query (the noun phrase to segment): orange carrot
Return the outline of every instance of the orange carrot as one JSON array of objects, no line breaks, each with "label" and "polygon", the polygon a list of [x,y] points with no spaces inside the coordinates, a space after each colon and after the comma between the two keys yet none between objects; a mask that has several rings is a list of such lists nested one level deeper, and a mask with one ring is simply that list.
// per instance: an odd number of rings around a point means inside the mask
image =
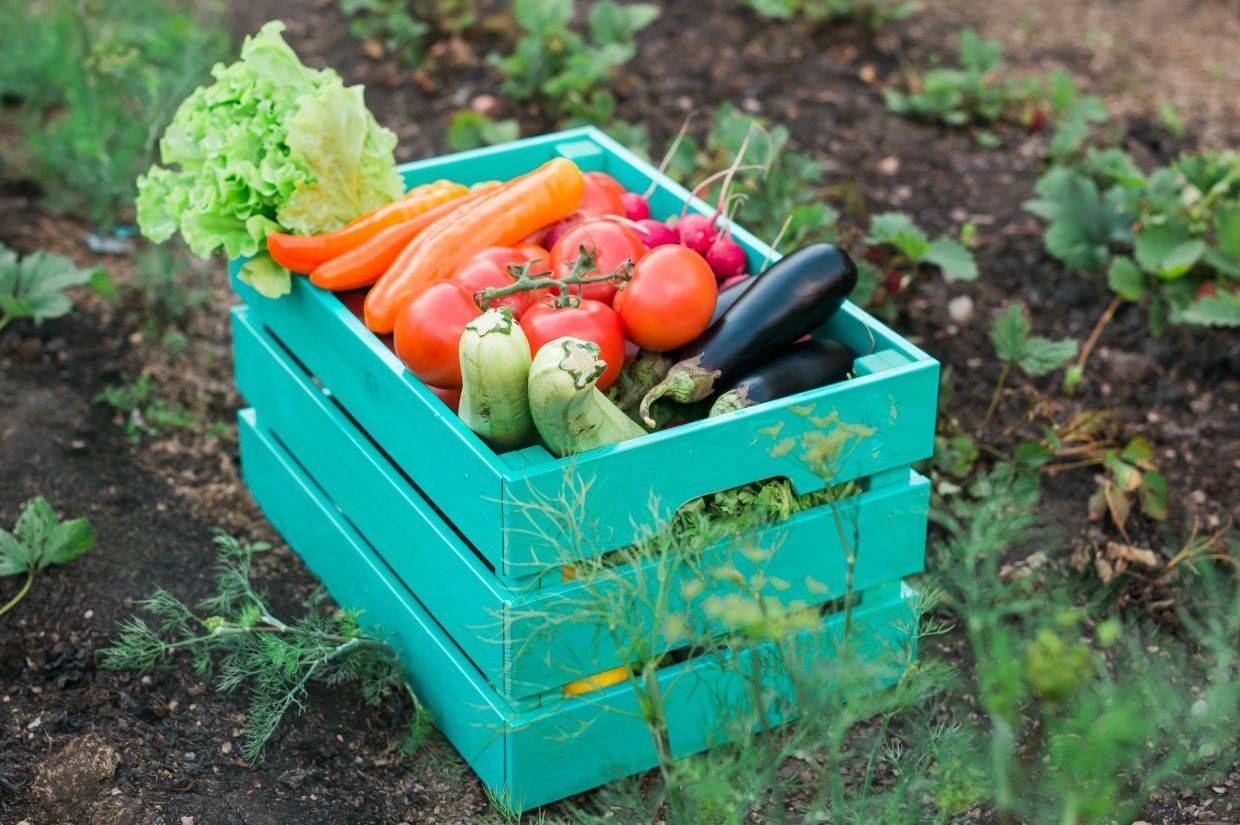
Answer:
[{"label": "orange carrot", "polygon": [[487,247],[512,245],[524,239],[534,231],[573,213],[580,205],[584,188],[584,179],[576,164],[558,157],[529,174],[506,183],[489,195],[434,225],[386,271],[368,295],[365,306],[365,318],[368,328],[380,334],[391,333],[400,304],[421,284],[450,275],[460,263]]},{"label": "orange carrot", "polygon": [[465,186],[446,180],[439,180],[413,189],[400,199],[376,208],[358,217],[339,230],[311,236],[276,233],[268,234],[267,247],[276,262],[295,272],[307,273],[323,263],[359,246],[388,228],[414,218],[447,201],[464,196],[469,190]]},{"label": "orange carrot", "polygon": [[318,286],[334,291],[355,289],[371,285],[393,264],[405,249],[430,227],[442,218],[460,210],[484,197],[500,184],[492,182],[484,185],[465,195],[442,203],[414,218],[388,227],[360,245],[317,266],[309,275],[311,282]]}]

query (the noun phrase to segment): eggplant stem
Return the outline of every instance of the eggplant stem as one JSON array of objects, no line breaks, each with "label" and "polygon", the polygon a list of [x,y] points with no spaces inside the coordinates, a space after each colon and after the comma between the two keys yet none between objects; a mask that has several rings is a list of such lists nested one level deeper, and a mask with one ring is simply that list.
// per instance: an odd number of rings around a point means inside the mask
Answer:
[{"label": "eggplant stem", "polygon": [[679,362],[671,368],[666,376],[648,392],[642,400],[639,410],[640,417],[651,429],[657,425],[650,413],[651,406],[658,399],[668,397],[680,403],[688,403],[706,398],[713,390],[715,382],[721,375],[721,370],[708,370],[701,367],[702,354],[697,354],[694,358]]}]

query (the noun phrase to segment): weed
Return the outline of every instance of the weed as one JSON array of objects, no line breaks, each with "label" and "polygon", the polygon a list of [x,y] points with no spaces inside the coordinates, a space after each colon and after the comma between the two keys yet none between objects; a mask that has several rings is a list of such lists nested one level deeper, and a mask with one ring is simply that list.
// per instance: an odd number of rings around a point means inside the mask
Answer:
[{"label": "weed", "polygon": [[210,305],[210,275],[203,267],[192,264],[171,244],[152,245],[139,256],[132,286],[143,299],[146,325],[157,330],[180,324],[194,311]]},{"label": "weed", "polygon": [[20,591],[0,607],[0,617],[6,614],[26,596],[38,574],[52,564],[65,564],[89,551],[94,546],[95,538],[89,521],[85,517],[62,522],[45,498],[39,496],[27,502],[11,533],[0,528],[0,577],[24,574],[25,578]]},{"label": "weed", "polygon": [[407,65],[418,65],[422,60],[428,39],[435,34],[458,35],[473,25],[477,18],[477,4],[474,0],[349,0],[340,0],[341,12],[350,19],[350,30],[356,37],[378,41],[388,53],[396,54]]},{"label": "weed", "polygon": [[1007,379],[1013,368],[1019,367],[1022,371],[1032,376],[1046,375],[1061,367],[1077,354],[1078,344],[1073,338],[1055,341],[1038,336],[1030,336],[1031,326],[1027,313],[1021,305],[1013,302],[996,320],[990,332],[995,351],[1003,366],[989,405],[982,421],[978,428],[979,433],[985,430],[998,406]]},{"label": "weed", "polygon": [[809,21],[847,21],[860,23],[875,31],[880,30],[890,24],[906,18],[918,10],[919,4],[910,0],[741,0],[762,17],[785,20],[801,17]]},{"label": "weed", "polygon": [[5,24],[0,31],[0,91],[21,101],[16,117],[22,133],[23,167],[44,187],[50,204],[80,214],[108,229],[125,220],[134,197],[136,177],[154,158],[156,141],[180,100],[207,75],[210,65],[226,50],[226,36],[217,19],[217,7],[180,0],[171,3],[154,0],[128,0],[122,3],[19,0],[5,0]]},{"label": "weed", "polygon": [[115,286],[105,269],[80,270],[66,257],[44,251],[39,251],[26,256],[19,262],[17,254],[0,242],[0,331],[14,319],[31,318],[37,326],[44,321],[65,316],[74,306],[65,291],[76,286],[85,286],[99,294],[110,298],[115,296]]},{"label": "weed", "polygon": [[514,141],[520,136],[520,128],[518,122],[514,119],[495,120],[470,109],[465,109],[455,113],[450,121],[446,138],[449,147],[454,151],[460,151],[481,146]]},{"label": "weed", "polygon": [[1106,271],[1109,287],[1122,300],[1148,303],[1150,330],[1158,336],[1167,322],[1211,326],[1240,327],[1240,152],[1231,151],[1184,154],[1173,163],[1144,175],[1128,155],[1117,149],[1090,149],[1081,160],[1053,165],[1036,183],[1036,198],[1025,203],[1026,209],[1049,222],[1043,239],[1048,252],[1071,268],[1089,272]]},{"label": "weed", "polygon": [[[155,628],[136,616],[121,622],[115,643],[102,651],[104,668],[144,673],[159,667],[171,667],[177,659],[188,657],[196,674],[206,677],[219,667],[217,686],[228,693],[248,683],[250,691],[244,759],[257,760],[285,714],[293,708],[303,712],[307,687],[313,680],[334,686],[353,681],[371,706],[405,686],[394,652],[386,644],[366,634],[358,624],[359,613],[343,611],[324,616],[322,592],[309,599],[305,616],[289,624],[270,613],[265,598],[249,581],[253,554],[267,550],[268,545],[243,543],[223,534],[218,539],[217,592],[198,606],[203,616],[161,587],[140,605],[158,621]],[[415,714],[423,715],[414,697]]]},{"label": "weed", "polygon": [[492,62],[504,76],[503,91],[520,101],[534,101],[547,116],[556,121],[571,120],[601,123],[609,122],[615,107],[615,98],[605,87],[617,70],[636,55],[634,36],[657,19],[660,13],[657,6],[646,3],[620,4],[612,0],[604,0],[591,4],[588,15],[589,38],[568,28],[576,10],[573,0],[515,0],[512,13],[524,34],[508,56],[492,55]]},{"label": "weed", "polygon": [[202,426],[202,422],[190,411],[174,406],[156,395],[154,382],[149,375],[142,375],[131,384],[127,376],[121,376],[124,383],[108,386],[93,399],[91,403],[108,405],[122,415],[125,436],[136,444],[144,436],[155,437],[173,430],[187,430]]},{"label": "weed", "polygon": [[977,279],[979,273],[973,254],[962,242],[948,236],[941,236],[931,241],[925,231],[915,224],[908,215],[898,212],[886,212],[872,216],[868,232],[862,240],[867,246],[864,259],[858,262],[859,276],[853,299],[859,303],[875,305],[879,310],[890,314],[894,309],[894,299],[927,275],[928,267],[936,267],[950,280],[972,281]]}]

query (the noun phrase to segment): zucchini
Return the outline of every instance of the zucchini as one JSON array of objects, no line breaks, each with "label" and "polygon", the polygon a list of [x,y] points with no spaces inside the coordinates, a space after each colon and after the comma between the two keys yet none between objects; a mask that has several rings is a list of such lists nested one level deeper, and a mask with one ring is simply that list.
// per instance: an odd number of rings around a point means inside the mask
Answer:
[{"label": "zucchini", "polygon": [[550,452],[559,457],[576,454],[645,434],[644,430],[627,416],[597,389],[596,384],[608,365],[599,358],[600,349],[596,343],[572,337],[560,337],[542,346],[533,360],[528,379],[528,398],[534,424]]},{"label": "zucchini", "polygon": [[514,450],[536,443],[537,437],[528,402],[527,391],[531,357],[528,341],[508,307],[491,308],[466,325],[459,342],[459,352],[462,380],[459,414],[464,423],[500,451]]}]

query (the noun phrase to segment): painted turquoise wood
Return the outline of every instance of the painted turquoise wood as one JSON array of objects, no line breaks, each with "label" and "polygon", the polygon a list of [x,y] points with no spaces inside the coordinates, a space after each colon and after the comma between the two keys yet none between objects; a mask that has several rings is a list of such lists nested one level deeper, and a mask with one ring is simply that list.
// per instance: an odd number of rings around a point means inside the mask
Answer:
[{"label": "painted turquoise wood", "polygon": [[[822,486],[822,480],[799,462],[795,443],[808,429],[800,410],[813,409],[812,415],[875,429],[835,470],[834,480],[859,479],[918,461],[932,454],[938,378],[938,362],[849,302],[820,332],[863,352],[900,356],[868,359],[871,374],[720,418],[694,423],[560,461],[538,449],[515,456],[497,456],[454,416],[333,296],[296,277],[293,294],[277,301],[265,300],[234,280],[238,293],[319,381],[323,382],[495,569],[511,577],[526,575],[562,555],[563,531],[532,530],[523,503],[560,500],[567,492],[587,489],[585,507],[599,552],[627,545],[648,515],[652,495],[663,515],[696,496],[767,477],[788,476],[802,493]],[[571,157],[585,168],[607,171],[633,189],[657,182],[650,201],[657,217],[678,212],[687,201],[692,211],[709,213],[710,206],[690,199],[687,191],[595,129],[587,127],[419,162],[401,168],[408,185],[445,177],[465,182],[512,177],[558,155]],[[755,268],[778,254],[739,227],[733,232]]]},{"label": "painted turquoise wood", "polygon": [[[523,810],[547,803],[656,764],[648,734],[637,712],[637,696],[627,682],[582,698],[570,698],[533,710],[518,712],[495,692],[458,648],[318,486],[309,479],[282,446],[264,431],[262,420],[252,409],[239,414],[243,477],[270,520],[344,608],[363,609],[362,625],[372,626],[397,649],[412,685],[435,717],[437,725],[488,786]],[[725,667],[716,657],[702,657],[658,670],[657,680],[664,697],[674,754],[684,755],[724,741],[723,720],[743,701],[739,686],[748,655],[742,652],[739,667]],[[908,629],[915,592],[902,586],[872,595],[867,591],[852,614],[853,631],[876,659],[890,656],[884,684],[895,680],[912,653]],[[803,633],[800,640],[806,655],[830,659],[843,625],[841,614],[824,617],[824,634]],[[787,692],[786,680],[774,679],[770,688]]]},{"label": "painted turquoise wood", "polygon": [[[251,322],[249,307],[233,309],[233,335],[238,388],[245,399],[262,413],[264,424],[297,458],[304,471],[326,492],[490,681],[506,696],[527,697],[618,664],[616,644],[598,623],[583,616],[584,605],[624,590],[633,598],[636,615],[646,615],[647,598],[640,595],[665,578],[667,591],[679,595],[683,583],[726,564],[751,583],[764,576],[763,594],[784,604],[818,604],[843,594],[847,586],[847,545],[856,548],[852,587],[857,590],[921,572],[929,488],[925,479],[904,469],[904,482],[846,499],[837,507],[843,539],[830,506],[806,511],[735,544],[705,549],[693,564],[666,564],[652,557],[627,566],[624,581],[577,581],[540,587],[538,581],[516,581],[494,574],[409,482],[270,335]],[[718,597],[739,591],[739,586],[717,581],[709,591]],[[559,565],[548,572],[559,581]],[[680,610],[678,595],[669,609]],[[670,648],[675,640],[665,640],[659,647]],[[766,556],[753,552],[766,547]]]}]

